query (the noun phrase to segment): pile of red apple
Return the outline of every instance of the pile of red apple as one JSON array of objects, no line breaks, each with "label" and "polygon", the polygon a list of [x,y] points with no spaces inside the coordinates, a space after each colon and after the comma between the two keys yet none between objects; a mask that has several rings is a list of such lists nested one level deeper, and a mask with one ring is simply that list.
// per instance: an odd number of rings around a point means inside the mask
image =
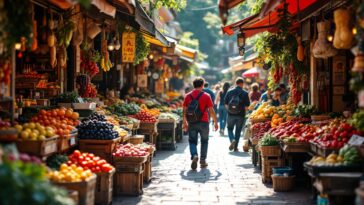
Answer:
[{"label": "pile of red apple", "polygon": [[356,130],[349,124],[345,122],[346,123],[342,123],[337,127],[338,126],[333,126],[320,136],[316,136],[311,142],[317,143],[319,145],[325,148],[335,149],[339,149],[345,145],[350,139],[354,134],[361,135],[363,134],[360,131]]},{"label": "pile of red apple", "polygon": [[271,127],[271,125],[270,121],[268,121],[266,122],[255,123],[251,128],[252,130],[252,138],[254,139],[258,139],[262,138],[265,133],[268,132]]},{"label": "pile of red apple", "polygon": [[313,139],[317,136],[321,135],[324,132],[320,128],[314,125],[306,124],[304,124],[299,121],[289,121],[284,123],[283,123],[276,127],[269,130],[269,132],[278,138],[278,139],[282,139],[290,137],[295,137],[298,143],[299,142],[306,142],[306,143]]},{"label": "pile of red apple", "polygon": [[120,157],[140,157],[147,156],[149,153],[149,151],[147,147],[139,147],[135,146],[132,144],[128,144],[124,145],[120,145],[118,146],[113,154],[113,156]]},{"label": "pile of red apple", "polygon": [[94,173],[100,172],[104,172],[108,173],[114,169],[114,167],[108,163],[107,162],[107,161],[91,153],[82,153],[78,150],[75,150],[70,156],[69,154],[67,165],[72,166],[70,165],[74,165],[82,167],[85,170],[90,170]]}]

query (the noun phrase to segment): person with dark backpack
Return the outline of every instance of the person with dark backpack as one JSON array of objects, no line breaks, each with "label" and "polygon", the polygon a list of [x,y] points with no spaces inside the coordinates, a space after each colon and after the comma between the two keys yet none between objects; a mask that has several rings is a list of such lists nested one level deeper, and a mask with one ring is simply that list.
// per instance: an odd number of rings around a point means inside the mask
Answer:
[{"label": "person with dark backpack", "polygon": [[196,78],[193,82],[194,90],[193,90],[185,95],[183,106],[183,127],[184,131],[188,131],[189,137],[189,145],[192,163],[191,164],[191,169],[196,170],[199,159],[198,154],[197,148],[198,136],[200,133],[201,141],[201,150],[200,165],[202,169],[208,166],[206,162],[207,152],[208,148],[209,132],[209,117],[208,112],[213,119],[215,131],[218,129],[217,120],[212,101],[211,97],[207,93],[203,92],[204,82],[205,82],[203,78]]},{"label": "person with dark backpack", "polygon": [[[245,124],[245,115],[246,109],[250,104],[249,96],[247,92],[243,88],[244,84],[244,80],[240,77],[236,79],[236,87],[228,91],[225,97],[225,106],[228,112],[227,123],[228,134],[230,142],[229,150],[238,151],[238,145],[241,134],[242,129]],[[235,135],[233,132],[235,126]]]}]

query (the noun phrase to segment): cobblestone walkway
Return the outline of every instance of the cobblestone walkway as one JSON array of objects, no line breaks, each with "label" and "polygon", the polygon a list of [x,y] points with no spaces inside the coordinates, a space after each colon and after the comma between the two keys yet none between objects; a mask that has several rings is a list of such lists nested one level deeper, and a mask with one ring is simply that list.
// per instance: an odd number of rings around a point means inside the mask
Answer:
[{"label": "cobblestone walkway", "polygon": [[242,204],[280,204],[307,205],[312,203],[310,199],[310,193],[307,188],[296,188],[294,191],[286,193],[275,193],[270,185],[266,185],[261,182],[261,177],[258,170],[253,167],[249,154],[242,152],[229,152],[228,149],[229,142],[227,137],[220,137],[217,133],[213,133],[214,137],[210,137],[207,163],[210,165],[205,169],[198,168],[197,171],[190,171],[190,160],[187,137],[184,137],[183,142],[179,143],[176,151],[158,151],[156,156],[153,161],[153,177],[152,182],[144,187],[144,194],[139,197],[119,197],[115,198],[113,204],[122,205],[129,205],[136,204],[147,205],[151,204],[156,205],[160,204],[164,205],[168,204],[175,205],[188,205],[221,204],[225,205]]}]

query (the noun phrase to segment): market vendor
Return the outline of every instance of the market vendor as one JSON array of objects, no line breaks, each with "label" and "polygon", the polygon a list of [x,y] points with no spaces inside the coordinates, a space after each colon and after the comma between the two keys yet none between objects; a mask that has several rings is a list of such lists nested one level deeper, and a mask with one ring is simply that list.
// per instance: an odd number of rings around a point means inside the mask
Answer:
[{"label": "market vendor", "polygon": [[120,99],[124,99],[129,96],[133,95],[135,93],[134,91],[134,87],[127,84],[126,83],[120,91]]},{"label": "market vendor", "polygon": [[272,93],[270,89],[267,90],[267,91],[262,94],[259,101],[260,101],[260,103],[269,101],[269,99],[270,101],[272,97],[271,96]]},{"label": "market vendor", "polygon": [[279,87],[277,87],[272,95],[271,105],[274,106],[279,106],[281,103],[281,97],[280,99],[281,93],[281,88]]}]

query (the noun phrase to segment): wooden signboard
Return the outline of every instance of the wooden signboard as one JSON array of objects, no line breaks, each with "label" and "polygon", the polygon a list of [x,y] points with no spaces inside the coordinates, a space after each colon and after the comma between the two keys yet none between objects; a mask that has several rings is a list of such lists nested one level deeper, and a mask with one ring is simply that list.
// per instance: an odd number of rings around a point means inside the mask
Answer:
[{"label": "wooden signboard", "polygon": [[136,45],[135,47],[136,41],[136,34],[133,32],[124,32],[122,35],[122,62],[125,63],[133,63],[135,58],[135,51]]}]

